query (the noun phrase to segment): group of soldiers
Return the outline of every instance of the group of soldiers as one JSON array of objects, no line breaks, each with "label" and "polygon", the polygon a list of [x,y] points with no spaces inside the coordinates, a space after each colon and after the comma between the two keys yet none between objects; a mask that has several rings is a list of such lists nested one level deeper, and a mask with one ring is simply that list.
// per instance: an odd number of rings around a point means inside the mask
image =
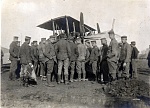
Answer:
[{"label": "group of soldiers", "polygon": [[[121,39],[122,43],[118,43],[115,38],[115,34],[113,30],[110,30],[108,33],[111,41],[108,47],[106,38],[102,38],[101,41],[102,47],[98,48],[96,41],[85,40],[78,35],[77,37],[71,36],[67,37],[66,34],[60,34],[59,36],[51,35],[46,41],[46,38],[42,38],[38,45],[37,41],[33,41],[30,46],[31,37],[27,36],[25,37],[25,41],[20,47],[20,42],[18,41],[18,37],[14,36],[14,41],[10,45],[10,60],[11,62],[9,78],[10,80],[14,80],[17,76],[15,75],[19,75],[21,83],[25,86],[28,86],[28,68],[31,67],[35,72],[37,76],[41,77],[42,80],[46,80],[46,86],[51,87],[55,86],[51,83],[51,79],[55,78],[57,83],[58,84],[62,83],[67,84],[71,83],[75,81],[86,81],[94,74],[94,81],[99,81],[105,84],[109,82],[113,81],[117,79],[123,78],[126,80],[130,78],[137,78],[137,68],[136,64],[139,51],[137,50],[135,41],[131,42],[131,44],[127,44],[127,36],[122,36]],[[21,68],[16,74],[17,69],[19,64]],[[76,72],[78,77],[76,77]]]}]

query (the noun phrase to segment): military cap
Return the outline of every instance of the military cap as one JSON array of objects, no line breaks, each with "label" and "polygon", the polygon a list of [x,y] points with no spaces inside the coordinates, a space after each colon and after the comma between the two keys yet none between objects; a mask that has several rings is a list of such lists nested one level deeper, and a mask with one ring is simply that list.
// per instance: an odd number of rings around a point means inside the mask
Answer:
[{"label": "military cap", "polygon": [[32,38],[28,36],[25,36],[25,40],[26,39],[30,40]]},{"label": "military cap", "polygon": [[134,45],[137,43],[134,41],[132,41],[131,44]]},{"label": "military cap", "polygon": [[46,41],[46,38],[41,38],[41,41]]},{"label": "military cap", "polygon": [[33,41],[33,43],[37,43],[37,41]]},{"label": "military cap", "polygon": [[52,35],[50,36],[48,37],[50,38],[56,38],[57,35]]},{"label": "military cap", "polygon": [[127,38],[127,36],[121,36],[121,38]]},{"label": "military cap", "polygon": [[114,34],[114,32],[112,28],[108,33],[109,34]]},{"label": "military cap", "polygon": [[99,40],[106,40],[106,38],[102,38]]},{"label": "military cap", "polygon": [[17,36],[12,37],[15,39],[16,39],[20,38]]},{"label": "military cap", "polygon": [[91,43],[96,43],[96,40],[92,40]]},{"label": "military cap", "polygon": [[67,38],[66,35],[67,34],[60,34],[60,38],[62,39],[63,38]]},{"label": "military cap", "polygon": [[89,42],[89,40],[85,40],[85,42]]}]

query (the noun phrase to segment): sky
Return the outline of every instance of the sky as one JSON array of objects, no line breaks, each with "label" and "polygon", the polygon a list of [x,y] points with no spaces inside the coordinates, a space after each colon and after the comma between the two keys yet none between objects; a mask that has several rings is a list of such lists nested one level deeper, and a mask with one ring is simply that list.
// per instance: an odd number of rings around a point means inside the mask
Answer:
[{"label": "sky", "polygon": [[128,36],[128,42],[135,41],[137,42],[137,48],[141,51],[147,49],[150,44],[150,0],[1,0],[1,46],[4,47],[9,48],[9,46],[13,39],[13,36],[18,36],[22,43],[24,42],[24,37],[26,36],[30,36],[32,37],[31,41],[36,40],[40,41],[40,37],[44,37],[48,38],[52,33],[52,31],[51,31],[36,27],[37,26],[53,18],[55,18],[61,16],[68,15],[79,20],[80,18],[80,12],[83,12],[84,16],[84,22],[88,25],[95,28],[96,30],[96,23],[99,23],[101,31],[107,31],[111,29],[113,19],[115,19],[115,23],[114,28],[115,33],[120,35],[124,35]]}]

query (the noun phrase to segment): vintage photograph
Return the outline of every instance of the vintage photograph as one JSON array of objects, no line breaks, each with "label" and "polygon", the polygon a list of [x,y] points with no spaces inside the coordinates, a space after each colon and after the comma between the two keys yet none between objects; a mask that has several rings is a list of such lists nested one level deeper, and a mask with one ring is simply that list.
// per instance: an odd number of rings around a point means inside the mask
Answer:
[{"label": "vintage photograph", "polygon": [[0,85],[1,89],[1,104],[0,108],[150,108],[150,0],[1,0],[1,72],[1,81]]}]

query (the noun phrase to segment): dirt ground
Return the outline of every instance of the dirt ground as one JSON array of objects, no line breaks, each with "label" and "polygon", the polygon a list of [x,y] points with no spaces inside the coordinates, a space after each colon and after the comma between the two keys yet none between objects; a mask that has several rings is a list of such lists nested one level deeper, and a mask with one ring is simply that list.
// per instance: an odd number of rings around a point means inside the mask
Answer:
[{"label": "dirt ground", "polygon": [[[45,84],[46,82],[39,79],[38,80],[38,85],[26,87],[21,86],[19,81],[9,81],[8,78],[9,70],[4,70],[6,71],[1,73],[1,107],[4,108],[71,108],[108,108],[112,107],[117,108],[134,108],[132,107],[139,108],[146,108],[150,107],[150,99],[144,100],[143,100],[136,98],[134,99],[125,97],[122,99],[117,99],[113,97],[111,97],[105,94],[102,88],[104,87],[104,86],[98,83],[89,81],[83,82],[76,82],[69,84],[71,85],[66,85],[62,84],[58,85],[54,81],[53,83],[56,87],[50,88],[52,87],[46,87]],[[139,76],[139,80],[142,80],[148,83],[150,82],[149,80],[150,76],[150,69],[146,68],[139,68],[138,70]]]}]

